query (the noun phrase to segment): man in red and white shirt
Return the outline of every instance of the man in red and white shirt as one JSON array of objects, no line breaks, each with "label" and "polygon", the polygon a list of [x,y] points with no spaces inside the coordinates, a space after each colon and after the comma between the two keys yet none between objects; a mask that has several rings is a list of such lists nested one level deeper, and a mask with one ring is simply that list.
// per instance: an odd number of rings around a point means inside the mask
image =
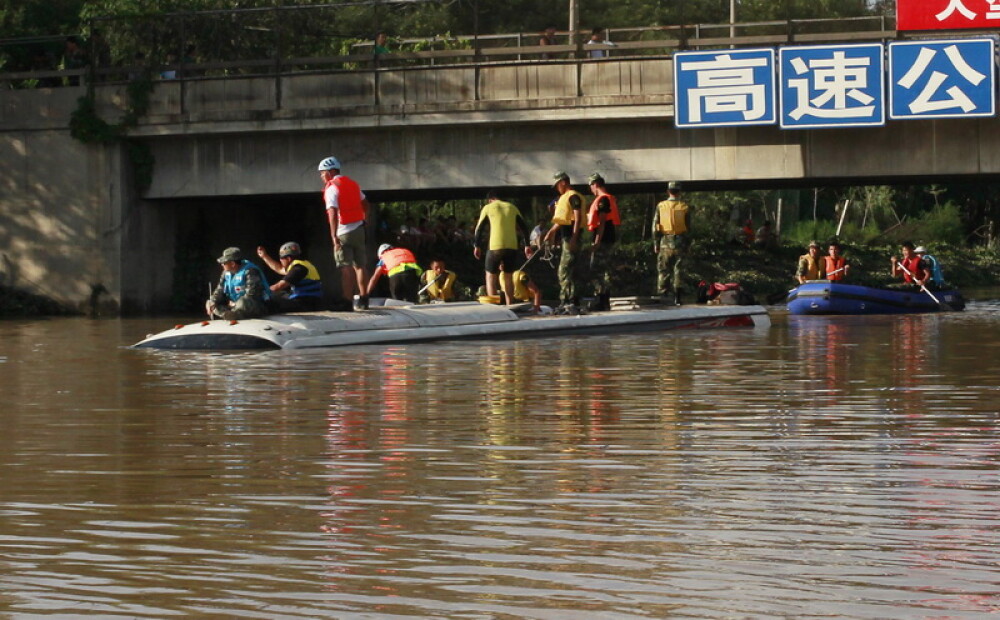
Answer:
[{"label": "man in red and white shirt", "polygon": [[366,247],[366,222],[369,203],[357,183],[348,177],[340,174],[341,163],[334,157],[328,157],[319,164],[318,169],[325,184],[324,199],[336,263],[341,273],[342,294],[346,300],[351,300],[353,296],[359,295],[359,302],[355,304],[355,310],[366,309],[368,305],[367,286],[367,279],[365,267]]}]

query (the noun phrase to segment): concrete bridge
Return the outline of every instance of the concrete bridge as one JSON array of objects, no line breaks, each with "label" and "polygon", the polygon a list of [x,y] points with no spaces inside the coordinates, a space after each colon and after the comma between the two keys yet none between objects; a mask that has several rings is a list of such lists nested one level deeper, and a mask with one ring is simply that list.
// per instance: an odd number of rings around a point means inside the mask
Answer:
[{"label": "concrete bridge", "polygon": [[[610,58],[523,59],[542,48],[508,49],[477,49],[472,60],[454,52],[447,64],[373,65],[370,57],[341,58],[321,71],[269,70],[263,75],[211,77],[211,66],[189,79],[157,81],[147,113],[131,135],[149,146],[156,160],[151,186],[137,193],[123,146],[85,146],[71,139],[66,126],[84,87],[0,90],[0,188],[4,210],[0,214],[0,272],[5,280],[72,303],[86,298],[98,283],[128,312],[164,309],[177,279],[178,253],[199,246],[212,269],[211,254],[232,243],[250,249],[263,237],[296,238],[325,252],[327,244],[316,162],[334,153],[374,200],[479,196],[488,187],[544,196],[553,170],[566,170],[578,180],[599,169],[618,191],[661,191],[666,179],[686,180],[695,188],[916,181],[1000,174],[1000,143],[990,138],[1000,127],[998,119],[901,122],[879,128],[787,132],[774,127],[680,130],[673,128],[671,45],[651,49],[647,41],[640,46],[620,46]],[[97,108],[106,119],[118,119],[125,109],[125,85],[96,85]],[[839,34],[839,40],[889,38],[894,32]],[[543,51],[573,55],[574,46],[554,46]]]}]

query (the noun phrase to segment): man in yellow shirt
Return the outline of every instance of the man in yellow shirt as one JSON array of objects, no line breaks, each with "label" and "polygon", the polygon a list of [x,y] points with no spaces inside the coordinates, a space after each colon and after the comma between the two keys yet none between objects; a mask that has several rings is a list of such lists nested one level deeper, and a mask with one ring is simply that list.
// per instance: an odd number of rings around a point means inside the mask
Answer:
[{"label": "man in yellow shirt", "polygon": [[[474,256],[478,259],[482,258],[484,244],[486,245],[485,262],[485,276],[487,296],[497,295],[499,275],[502,271],[506,290],[510,291],[514,289],[512,275],[522,264],[518,248],[523,247],[526,255],[529,250],[527,243],[529,236],[529,230],[517,207],[511,203],[499,200],[497,194],[491,190],[487,196],[487,204],[483,206],[474,236],[475,240]],[[523,246],[519,246],[518,241],[519,232],[524,242]],[[512,303],[513,299],[507,299],[507,303]],[[488,245],[484,242],[488,237]]]},{"label": "man in yellow shirt", "polygon": [[[652,226],[654,241],[653,252],[658,255],[657,266],[658,275],[657,290],[663,302],[681,306],[681,263],[689,245],[690,217],[690,206],[681,199],[681,185],[677,182],[669,182],[668,187],[669,198],[659,203],[654,212]],[[672,288],[673,298],[669,299]]]}]

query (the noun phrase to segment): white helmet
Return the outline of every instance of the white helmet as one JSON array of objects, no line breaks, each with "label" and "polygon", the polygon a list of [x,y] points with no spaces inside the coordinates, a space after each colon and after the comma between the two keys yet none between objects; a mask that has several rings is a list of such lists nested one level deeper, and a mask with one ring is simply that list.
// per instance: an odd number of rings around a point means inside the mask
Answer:
[{"label": "white helmet", "polygon": [[279,253],[279,257],[282,258],[290,256],[300,256],[302,253],[301,248],[298,243],[291,241],[281,246]]},{"label": "white helmet", "polygon": [[341,165],[339,161],[336,157],[328,157],[321,161],[318,167],[319,171],[337,170],[341,170]]},{"label": "white helmet", "polygon": [[389,244],[383,244],[381,245],[380,245],[377,251],[377,255],[380,256],[385,252],[393,247]]},{"label": "white helmet", "polygon": [[923,246],[918,246],[913,250],[915,254],[924,254],[928,253],[927,249]]}]

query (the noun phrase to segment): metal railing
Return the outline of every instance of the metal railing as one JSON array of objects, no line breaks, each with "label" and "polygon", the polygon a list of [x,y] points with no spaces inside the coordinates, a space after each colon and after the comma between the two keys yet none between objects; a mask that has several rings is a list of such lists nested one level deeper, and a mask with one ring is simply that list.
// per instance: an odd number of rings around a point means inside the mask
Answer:
[{"label": "metal railing", "polygon": [[[322,21],[324,6],[342,10],[342,5],[317,5],[307,13],[282,9],[263,9],[241,12],[238,24],[227,23],[234,17],[231,11],[215,11],[114,21],[114,25],[129,24],[107,35],[118,46],[111,62],[91,62],[87,69],[60,70],[54,67],[0,67],[0,87],[17,88],[72,85],[84,78],[88,84],[116,84],[143,76],[159,79],[197,80],[313,73],[400,70],[417,70],[445,65],[482,67],[498,63],[567,63],[605,62],[617,59],[663,59],[678,50],[848,42],[892,39],[898,37],[893,19],[884,16],[832,19],[810,19],[727,24],[705,24],[607,29],[607,45],[585,45],[585,33],[557,32],[558,45],[538,45],[540,33],[519,33],[405,38],[390,41],[392,52],[375,56],[371,51],[371,42],[335,36],[322,27],[308,27],[311,22]],[[0,40],[0,54],[16,47],[47,45],[66,37]],[[605,58],[593,58],[588,54],[595,49],[608,52]],[[90,47],[90,58],[101,58],[101,51]],[[204,41],[224,41],[206,49]],[[23,58],[30,55],[23,52],[6,56]]]}]

